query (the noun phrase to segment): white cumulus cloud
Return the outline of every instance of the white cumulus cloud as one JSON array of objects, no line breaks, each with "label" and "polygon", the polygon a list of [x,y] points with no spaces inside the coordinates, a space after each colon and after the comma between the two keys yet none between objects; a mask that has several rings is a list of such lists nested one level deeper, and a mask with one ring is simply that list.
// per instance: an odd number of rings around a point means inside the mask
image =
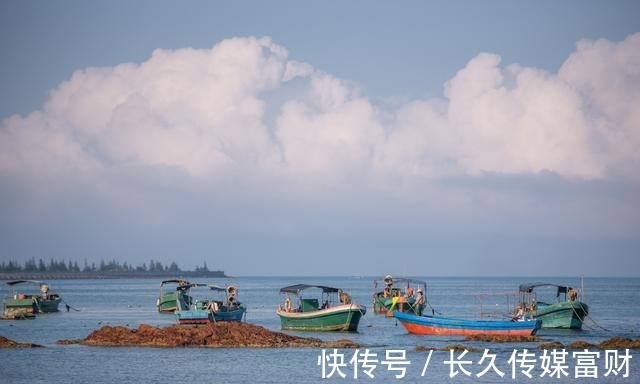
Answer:
[{"label": "white cumulus cloud", "polygon": [[[392,111],[391,118],[381,118],[380,108],[349,82],[290,59],[287,50],[266,38],[234,38],[222,41],[210,49],[156,50],[146,62],[80,70],[52,91],[42,110],[3,120],[0,132],[0,171],[8,173],[46,174],[53,170],[96,172],[121,167],[171,167],[197,179],[216,180],[220,175],[249,180],[259,174],[261,179],[289,177],[311,183],[329,180],[347,180],[356,175],[377,180],[424,179],[489,173],[532,174],[549,171],[568,178],[591,179],[633,176],[640,157],[640,33],[619,42],[582,40],[557,73],[515,64],[503,65],[498,54],[480,53],[445,84],[443,98],[410,101]],[[274,119],[267,118],[267,107],[276,99]],[[303,87],[292,93],[287,84],[298,80]]]}]

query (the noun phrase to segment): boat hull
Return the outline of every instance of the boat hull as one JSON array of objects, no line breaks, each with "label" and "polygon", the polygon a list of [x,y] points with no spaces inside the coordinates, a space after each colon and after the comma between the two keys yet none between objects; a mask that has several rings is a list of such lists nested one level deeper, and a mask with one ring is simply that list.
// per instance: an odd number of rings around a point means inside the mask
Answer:
[{"label": "boat hull", "polygon": [[415,300],[408,300],[408,302],[406,298],[399,298],[394,306],[393,301],[394,298],[385,297],[381,294],[377,294],[374,299],[373,307],[374,313],[384,314],[388,317],[393,317],[393,311],[412,313],[416,312],[421,313],[424,308],[424,305],[421,305],[422,308],[418,308],[414,301]]},{"label": "boat hull", "polygon": [[182,311],[176,312],[176,316],[179,324],[207,324],[213,322],[213,318],[210,311],[203,311],[193,310],[195,311],[188,310],[190,311]]},{"label": "boat hull", "polygon": [[46,300],[37,300],[38,308],[39,308],[39,312],[43,313],[47,313],[58,312],[59,310],[59,305],[61,301],[62,300],[58,297],[54,297]]},{"label": "boat hull", "polygon": [[521,321],[501,321],[479,320],[470,320],[449,318],[428,316],[418,316],[410,314],[398,312],[394,312],[394,316],[405,328],[410,334],[427,335],[457,335],[461,336],[482,335],[501,335],[524,336],[534,335],[540,327],[541,322],[533,320]]},{"label": "boat hull", "polygon": [[204,324],[221,321],[232,321],[239,322],[243,319],[246,309],[243,304],[233,309],[225,309],[217,311],[213,311],[204,309],[197,309],[177,311],[175,313],[179,324]]},{"label": "boat hull", "polygon": [[9,311],[29,313],[45,313],[58,312],[59,303],[62,301],[57,295],[48,299],[44,300],[39,296],[27,296],[23,298],[7,298],[3,300],[5,311]]},{"label": "boat hull", "polygon": [[243,318],[246,311],[245,307],[239,307],[238,309],[232,310],[214,312],[213,315],[215,321],[231,321],[240,322]]},{"label": "boat hull", "polygon": [[281,321],[282,330],[324,331],[336,331],[353,332],[357,331],[358,325],[361,318],[366,312],[365,306],[354,304],[348,304],[320,310],[305,312],[286,312],[282,310],[277,311]]},{"label": "boat hull", "polygon": [[547,305],[542,305],[538,304],[537,310],[529,313],[529,315],[541,321],[542,321],[542,328],[578,329],[581,329],[584,320],[588,314],[588,305],[579,301],[568,301]]}]

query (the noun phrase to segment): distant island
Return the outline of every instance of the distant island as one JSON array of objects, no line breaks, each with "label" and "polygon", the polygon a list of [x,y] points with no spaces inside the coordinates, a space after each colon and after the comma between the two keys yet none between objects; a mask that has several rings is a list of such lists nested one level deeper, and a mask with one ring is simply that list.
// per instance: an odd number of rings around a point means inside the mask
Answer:
[{"label": "distant island", "polygon": [[51,259],[46,263],[42,258],[36,261],[33,257],[22,264],[15,261],[0,261],[0,280],[11,280],[28,279],[32,280],[45,279],[104,279],[127,278],[152,278],[185,277],[222,278],[227,277],[222,270],[209,270],[205,261],[202,266],[196,266],[194,270],[183,270],[174,262],[164,266],[160,261],[152,260],[148,263],[135,266],[126,262],[120,263],[114,260],[108,261],[101,260],[97,265],[84,260],[82,268],[77,261],[62,261]]}]

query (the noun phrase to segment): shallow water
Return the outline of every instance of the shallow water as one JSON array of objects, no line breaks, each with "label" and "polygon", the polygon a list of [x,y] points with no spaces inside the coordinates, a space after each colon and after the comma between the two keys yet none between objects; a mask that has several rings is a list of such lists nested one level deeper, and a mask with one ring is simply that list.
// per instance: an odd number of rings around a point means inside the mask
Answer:
[{"label": "shallow water", "polygon": [[[65,302],[81,310],[42,315],[31,321],[0,321],[0,334],[16,341],[42,344],[46,348],[28,349],[0,349],[0,383],[68,382],[89,383],[122,383],[165,382],[170,380],[235,383],[257,382],[266,383],[353,381],[354,366],[348,363],[355,351],[340,350],[346,364],[341,370],[347,376],[344,380],[336,373],[330,378],[322,379],[322,367],[317,364],[321,349],[104,348],[55,344],[56,340],[84,338],[87,334],[103,325],[127,325],[134,328],[143,323],[162,326],[174,323],[174,316],[158,314],[154,306],[160,281],[153,279],[131,280],[72,280],[50,281],[52,290],[61,294]],[[372,379],[364,374],[361,365],[357,365],[358,381],[369,382],[563,382],[638,382],[640,378],[640,357],[633,356],[629,365],[629,377],[606,375],[604,352],[597,361],[598,379],[575,379],[575,362],[570,353],[566,360],[568,375],[558,378],[540,377],[542,352],[536,349],[539,343],[503,344],[464,341],[462,337],[410,336],[395,320],[371,313],[372,278],[364,277],[267,277],[243,277],[234,279],[210,279],[202,282],[219,284],[234,283],[239,287],[239,299],[248,306],[247,321],[277,331],[281,327],[275,309],[279,301],[278,288],[297,283],[314,283],[340,287],[351,293],[354,301],[367,305],[369,311],[360,324],[359,332],[354,334],[289,332],[293,334],[330,340],[348,338],[362,344],[377,356]],[[586,297],[591,313],[582,331],[568,330],[541,330],[538,335],[547,341],[558,341],[564,344],[577,340],[596,343],[614,336],[640,338],[640,279],[585,278]],[[485,292],[513,292],[521,282],[544,281],[580,286],[580,281],[575,278],[540,279],[488,278],[424,278],[428,283],[427,296],[434,309],[447,316],[472,317],[478,314],[479,303],[474,294]],[[482,351],[470,352],[461,359],[473,362],[466,369],[472,372],[471,378],[462,373],[450,379],[449,352],[437,351],[432,354],[425,376],[421,376],[429,352],[416,351],[416,346],[441,347],[459,343]],[[514,349],[521,351],[526,348],[535,353],[536,363],[530,380],[516,369],[516,379],[511,378],[512,368],[508,362]],[[406,351],[406,376],[400,379],[382,363],[389,350]],[[496,355],[495,366],[506,375],[501,377],[491,370],[481,377],[477,376],[488,364],[478,364],[485,348]],[[494,308],[483,302],[484,310]],[[2,287],[3,296],[11,292]],[[498,302],[496,308],[499,312],[503,303]]]}]

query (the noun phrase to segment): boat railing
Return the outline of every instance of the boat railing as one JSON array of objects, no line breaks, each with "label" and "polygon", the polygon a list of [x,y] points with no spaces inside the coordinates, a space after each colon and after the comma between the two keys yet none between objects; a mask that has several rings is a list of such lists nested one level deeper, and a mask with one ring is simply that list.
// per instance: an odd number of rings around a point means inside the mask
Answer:
[{"label": "boat railing", "polygon": [[508,318],[512,319],[519,316],[523,316],[530,302],[528,298],[524,296],[522,292],[493,292],[489,293],[479,293],[474,295],[477,305],[476,317],[483,319]]}]

